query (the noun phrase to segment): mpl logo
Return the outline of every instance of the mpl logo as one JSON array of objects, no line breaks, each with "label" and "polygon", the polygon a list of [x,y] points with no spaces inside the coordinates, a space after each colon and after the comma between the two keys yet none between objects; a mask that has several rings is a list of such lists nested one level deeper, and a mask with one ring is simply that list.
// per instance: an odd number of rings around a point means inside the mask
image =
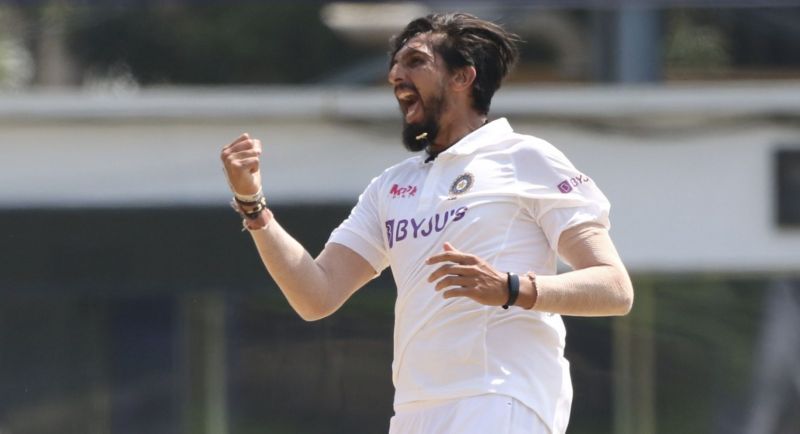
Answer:
[{"label": "mpl logo", "polygon": [[566,194],[571,192],[575,188],[585,183],[590,182],[589,178],[582,174],[563,181],[557,185],[558,190],[562,193]]},{"label": "mpl logo", "polygon": [[402,187],[397,184],[393,184],[391,188],[389,193],[392,198],[398,198],[398,197],[402,198],[415,196],[417,192],[417,187],[412,185]]}]

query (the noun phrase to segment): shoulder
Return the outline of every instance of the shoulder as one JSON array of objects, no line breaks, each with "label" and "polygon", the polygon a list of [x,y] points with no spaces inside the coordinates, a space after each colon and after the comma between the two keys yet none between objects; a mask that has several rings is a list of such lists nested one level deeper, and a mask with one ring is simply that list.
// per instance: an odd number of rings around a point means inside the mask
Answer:
[{"label": "shoulder", "polygon": [[423,162],[423,155],[419,154],[414,155],[384,170],[381,176],[387,176],[398,175],[419,170]]},{"label": "shoulder", "polygon": [[499,118],[479,129],[475,141],[475,149],[480,153],[496,156],[500,154],[533,158],[560,158],[564,155],[554,146],[546,140],[536,136],[515,131],[506,118]]},{"label": "shoulder", "polygon": [[380,189],[390,183],[395,183],[404,178],[414,174],[422,167],[422,155],[415,155],[387,168],[381,173],[373,178],[367,189]]},{"label": "shoulder", "polygon": [[561,166],[565,164],[571,166],[571,164],[565,155],[551,143],[544,139],[531,135],[514,132],[508,134],[505,140],[508,150],[516,161],[520,164],[528,165]]},{"label": "shoulder", "polygon": [[515,147],[517,151],[525,153],[535,153],[544,155],[555,154],[559,154],[563,155],[555,146],[545,139],[532,135],[513,132],[508,135],[508,141]]}]

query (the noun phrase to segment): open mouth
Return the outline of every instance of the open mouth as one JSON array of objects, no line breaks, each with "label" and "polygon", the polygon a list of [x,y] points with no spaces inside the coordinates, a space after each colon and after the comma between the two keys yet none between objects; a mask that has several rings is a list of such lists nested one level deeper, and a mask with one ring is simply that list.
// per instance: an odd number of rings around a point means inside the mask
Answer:
[{"label": "open mouth", "polygon": [[413,123],[422,119],[422,108],[421,99],[418,93],[412,89],[404,86],[394,91],[400,105],[401,112],[403,113],[406,123]]}]

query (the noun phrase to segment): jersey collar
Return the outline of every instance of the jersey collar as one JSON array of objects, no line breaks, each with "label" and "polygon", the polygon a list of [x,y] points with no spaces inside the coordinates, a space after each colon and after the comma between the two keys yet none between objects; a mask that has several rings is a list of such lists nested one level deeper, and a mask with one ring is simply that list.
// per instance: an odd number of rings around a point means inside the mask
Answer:
[{"label": "jersey collar", "polygon": [[488,141],[506,134],[514,132],[506,118],[500,118],[488,123],[473,131],[451,146],[439,154],[439,158],[445,155],[467,155],[473,153]]}]

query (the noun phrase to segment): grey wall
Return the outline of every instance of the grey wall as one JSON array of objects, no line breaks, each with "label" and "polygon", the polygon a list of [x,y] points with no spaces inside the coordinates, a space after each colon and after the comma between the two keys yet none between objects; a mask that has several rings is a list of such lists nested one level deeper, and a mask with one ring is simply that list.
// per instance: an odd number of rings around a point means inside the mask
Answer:
[{"label": "grey wall", "polygon": [[[273,203],[339,202],[351,205],[371,178],[409,155],[399,144],[399,117],[388,89],[270,88],[215,90],[189,89],[157,89],[122,95],[72,93],[11,96],[0,100],[0,207],[220,205],[229,199],[218,159],[219,149],[244,131],[262,139],[265,150],[262,169],[267,195]],[[537,135],[554,143],[603,188],[612,201],[613,236],[628,266],[635,271],[796,272],[800,267],[800,229],[778,227],[775,215],[774,156],[776,149],[800,149],[800,86],[789,82],[641,87],[545,88],[503,88],[492,109],[495,116],[508,115],[517,131]]]}]

